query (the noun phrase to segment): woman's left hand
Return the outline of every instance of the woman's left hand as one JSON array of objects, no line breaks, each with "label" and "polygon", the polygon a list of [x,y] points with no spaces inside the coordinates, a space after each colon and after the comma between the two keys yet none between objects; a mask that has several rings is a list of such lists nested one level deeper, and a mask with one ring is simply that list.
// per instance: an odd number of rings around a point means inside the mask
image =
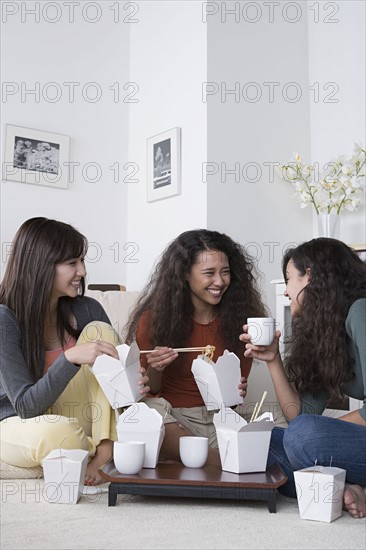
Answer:
[{"label": "woman's left hand", "polygon": [[146,369],[145,369],[142,367],[140,367],[141,379],[140,377],[139,385],[141,386],[140,393],[140,394],[145,395],[149,393],[150,391],[150,386],[146,385],[148,383],[149,379],[149,378],[146,374]]},{"label": "woman's left hand", "polygon": [[247,389],[248,385],[247,380],[245,377],[241,377],[240,382],[239,386],[238,384],[239,393],[241,397],[245,398],[245,397],[247,393]]}]

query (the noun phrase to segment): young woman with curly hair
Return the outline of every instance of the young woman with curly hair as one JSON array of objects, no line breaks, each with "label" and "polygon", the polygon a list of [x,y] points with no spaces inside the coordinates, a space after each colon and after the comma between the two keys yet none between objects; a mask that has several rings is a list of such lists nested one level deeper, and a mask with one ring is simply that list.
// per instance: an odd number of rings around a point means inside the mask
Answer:
[{"label": "young woman with curly hair", "polygon": [[203,229],[182,232],[165,250],[131,317],[128,327],[127,341],[131,342],[135,338],[141,350],[155,350],[143,357],[142,364],[147,367],[151,392],[159,397],[147,399],[146,404],[160,411],[165,421],[165,437],[162,448],[162,457],[179,460],[179,437],[186,435],[208,436],[210,448],[208,463],[220,464],[216,436],[213,422],[213,411],[207,411],[191,371],[192,362],[198,352],[177,354],[173,348],[215,345],[214,361],[227,349],[240,357],[242,378],[238,387],[240,395],[245,396],[252,360],[243,356],[245,346],[238,340],[244,321],[251,316],[265,316],[265,310],[256,286],[257,277],[253,263],[242,247],[224,234]]},{"label": "young woman with curly hair", "polygon": [[[266,361],[283,412],[290,422],[287,429],[275,428],[272,433],[269,463],[280,462],[289,480],[282,490],[289,496],[296,496],[293,471],[314,465],[335,466],[346,470],[345,506],[355,518],[366,517],[366,504],[364,488],[366,484],[366,266],[352,249],[336,239],[318,238],[288,250],[283,259],[283,272],[286,284],[285,294],[291,300],[292,334],[289,340],[289,353],[282,364],[278,344],[281,333],[277,330],[273,343],[266,347],[259,347],[250,343],[250,337],[245,332],[240,338],[246,345],[245,356]],[[361,400],[364,405],[358,410],[346,413],[338,419],[321,416],[329,400],[341,399],[346,395]]]},{"label": "young woman with curly hair", "polygon": [[[112,457],[113,442],[116,438],[115,414],[89,367],[99,355],[105,354],[118,358],[115,346],[120,342],[104,310],[96,300],[84,296],[86,271],[84,261],[88,246],[86,238],[70,225],[55,220],[39,217],[26,220],[19,229],[14,239],[5,274],[0,286],[0,457],[3,462],[21,468],[29,468],[41,465],[44,457],[51,451],[58,448],[88,450],[90,460],[86,471],[85,484],[94,485],[103,481],[97,470]],[[142,386],[147,378],[141,378]]]}]

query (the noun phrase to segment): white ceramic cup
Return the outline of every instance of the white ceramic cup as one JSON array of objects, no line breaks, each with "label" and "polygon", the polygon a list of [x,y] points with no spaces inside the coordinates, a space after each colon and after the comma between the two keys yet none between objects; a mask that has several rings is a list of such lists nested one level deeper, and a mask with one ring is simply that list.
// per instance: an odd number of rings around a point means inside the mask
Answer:
[{"label": "white ceramic cup", "polygon": [[209,446],[207,437],[184,436],[179,438],[179,446],[180,458],[185,467],[198,468],[203,467],[206,462],[208,456],[208,452]]},{"label": "white ceramic cup", "polygon": [[114,451],[113,455],[116,468],[121,474],[136,474],[141,470],[145,459],[145,442],[139,441],[114,441]]},{"label": "white ceramic cup", "polygon": [[254,318],[248,318],[247,321],[248,329],[248,333],[251,337],[251,342],[256,345],[269,345],[273,342],[275,331],[275,319],[271,317],[263,318],[256,317]]}]

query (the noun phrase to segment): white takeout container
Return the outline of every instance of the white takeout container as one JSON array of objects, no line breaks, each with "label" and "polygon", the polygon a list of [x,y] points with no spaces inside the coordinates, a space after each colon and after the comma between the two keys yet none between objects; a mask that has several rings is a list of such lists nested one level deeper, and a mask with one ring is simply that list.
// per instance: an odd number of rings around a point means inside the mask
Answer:
[{"label": "white takeout container", "polygon": [[222,408],[219,412],[214,415],[213,420],[216,430],[222,469],[226,471],[237,473],[262,472],[266,470],[271,434],[274,425],[272,413],[265,412],[253,422],[248,422],[234,411],[232,409]]},{"label": "white takeout container", "polygon": [[201,355],[193,360],[191,369],[205,405],[208,410],[217,410],[223,407],[229,407],[243,403],[243,397],[240,396],[238,387],[241,378],[240,361],[238,357],[233,353],[225,350],[222,356],[218,357],[216,363],[210,361],[206,355]]},{"label": "white takeout container", "polygon": [[314,465],[314,466],[299,470],[294,472],[295,483],[300,516],[303,519],[326,522],[331,522],[342,515],[343,496],[346,474],[346,470],[335,467],[327,467]]},{"label": "white takeout container", "polygon": [[79,499],[82,492],[84,483],[86,470],[88,462],[88,452],[80,449],[71,450],[59,448],[52,451],[44,458],[42,462],[45,484],[43,492],[44,498],[51,503],[57,503],[76,504]]},{"label": "white takeout container", "polygon": [[140,367],[140,350],[134,341],[129,347],[127,344],[120,345],[116,347],[119,356],[119,360],[104,354],[97,357],[91,370],[94,374],[113,409],[124,407],[140,400],[144,396],[140,393],[141,387],[139,383],[141,378]]},{"label": "white takeout container", "polygon": [[119,418],[117,426],[118,441],[142,441],[146,443],[145,458],[143,468],[155,468],[158,462],[160,449],[165,435],[165,430],[162,416],[155,410],[148,407],[144,402],[136,403],[128,408]]}]

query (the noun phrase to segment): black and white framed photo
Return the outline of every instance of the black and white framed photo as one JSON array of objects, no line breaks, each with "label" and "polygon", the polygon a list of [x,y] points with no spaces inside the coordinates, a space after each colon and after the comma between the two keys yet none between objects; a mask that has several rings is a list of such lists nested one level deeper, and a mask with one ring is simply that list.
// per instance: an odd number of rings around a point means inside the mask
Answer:
[{"label": "black and white framed photo", "polygon": [[65,189],[68,188],[69,136],[12,125],[6,125],[5,134],[5,152],[2,170],[3,180],[29,184],[33,184]]},{"label": "black and white framed photo", "polygon": [[181,164],[181,128],[176,127],[147,139],[147,201],[151,202],[180,194]]}]

